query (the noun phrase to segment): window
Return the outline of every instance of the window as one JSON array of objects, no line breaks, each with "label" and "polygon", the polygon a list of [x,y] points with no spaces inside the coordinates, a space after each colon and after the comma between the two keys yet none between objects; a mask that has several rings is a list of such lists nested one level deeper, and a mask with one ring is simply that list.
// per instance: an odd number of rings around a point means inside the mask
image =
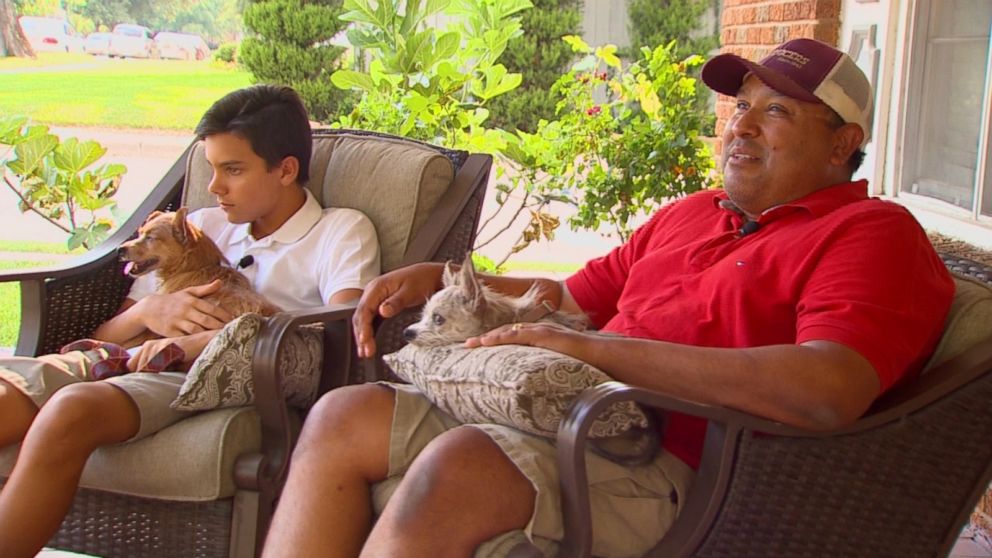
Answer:
[{"label": "window", "polygon": [[916,27],[913,31],[906,134],[901,191],[937,200],[974,220],[992,214],[992,159],[990,155],[990,108],[989,47],[992,22],[992,3],[988,0],[919,0],[916,4]]}]

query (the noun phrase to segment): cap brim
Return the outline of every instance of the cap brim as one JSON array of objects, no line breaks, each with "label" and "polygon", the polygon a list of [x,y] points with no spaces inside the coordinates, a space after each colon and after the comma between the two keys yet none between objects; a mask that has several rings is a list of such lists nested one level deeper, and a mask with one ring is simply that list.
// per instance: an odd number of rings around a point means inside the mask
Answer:
[{"label": "cap brim", "polygon": [[767,86],[789,97],[808,102],[823,103],[820,99],[788,77],[776,71],[733,54],[728,53],[716,56],[706,63],[701,72],[701,77],[705,84],[716,92],[731,96],[736,96],[747,74],[752,72]]}]

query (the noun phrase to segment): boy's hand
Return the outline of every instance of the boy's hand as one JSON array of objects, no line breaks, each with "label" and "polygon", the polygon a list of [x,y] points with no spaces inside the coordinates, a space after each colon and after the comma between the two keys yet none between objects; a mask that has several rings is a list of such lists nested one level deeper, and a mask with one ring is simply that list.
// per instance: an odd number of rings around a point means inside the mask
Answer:
[{"label": "boy's hand", "polygon": [[233,318],[227,310],[203,298],[218,291],[222,281],[216,280],[208,284],[190,287],[174,293],[163,295],[156,294],[145,297],[131,309],[140,313],[142,323],[146,328],[163,337],[176,337],[219,329]]},{"label": "boy's hand", "polygon": [[204,349],[209,342],[218,332],[217,330],[206,331],[191,335],[145,341],[127,362],[127,368],[132,372],[147,371],[150,360],[171,343],[177,345],[183,352],[185,357],[180,371],[187,369],[190,363],[194,361]]},{"label": "boy's hand", "polygon": [[357,353],[360,358],[372,357],[376,351],[373,328],[373,320],[377,314],[385,318],[394,316],[404,309],[422,304],[440,287],[443,265],[432,263],[421,263],[398,269],[377,278],[366,286],[353,316],[353,330],[357,345]]}]

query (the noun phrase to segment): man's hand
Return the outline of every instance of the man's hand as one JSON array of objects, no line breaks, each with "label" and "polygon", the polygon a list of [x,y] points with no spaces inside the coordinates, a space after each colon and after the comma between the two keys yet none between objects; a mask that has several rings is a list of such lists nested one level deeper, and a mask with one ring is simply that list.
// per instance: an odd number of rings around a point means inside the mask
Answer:
[{"label": "man's hand", "polygon": [[184,354],[183,369],[185,370],[199,355],[213,337],[217,334],[219,330],[212,330],[190,335],[150,340],[143,343],[128,361],[127,368],[132,372],[148,371],[148,364],[152,358],[164,349],[168,344],[173,343],[183,350]]},{"label": "man's hand", "polygon": [[177,337],[218,329],[234,318],[227,310],[203,298],[217,292],[221,286],[221,281],[216,280],[208,284],[191,287],[170,294],[146,296],[129,310],[140,314],[142,322],[146,328],[163,337]]},{"label": "man's hand", "polygon": [[373,328],[373,320],[377,314],[385,318],[394,316],[404,309],[422,304],[440,287],[443,268],[440,264],[428,263],[421,263],[398,269],[377,278],[368,284],[364,291],[353,316],[353,330],[357,345],[357,353],[360,358],[372,357],[376,351]]},{"label": "man's hand", "polygon": [[583,347],[587,344],[584,340],[591,334],[577,331],[552,322],[510,323],[476,337],[468,338],[463,345],[470,348],[511,344],[536,346],[557,352],[583,360],[581,352]]}]

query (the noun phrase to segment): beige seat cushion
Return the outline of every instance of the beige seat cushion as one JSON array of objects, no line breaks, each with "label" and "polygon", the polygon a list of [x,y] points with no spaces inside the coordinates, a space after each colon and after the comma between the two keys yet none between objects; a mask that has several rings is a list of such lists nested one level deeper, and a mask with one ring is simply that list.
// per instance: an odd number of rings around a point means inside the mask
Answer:
[{"label": "beige seat cushion", "polygon": [[[376,229],[380,244],[383,272],[399,267],[409,242],[424,223],[429,213],[453,179],[453,166],[447,158],[432,148],[412,142],[397,139],[341,133],[335,135],[316,138],[310,168],[310,178],[307,186],[324,207],[346,207],[361,211],[371,219]],[[204,156],[204,147],[201,143],[195,146],[187,163],[187,181],[182,203],[192,209],[216,205],[215,199],[207,190],[212,171]]]},{"label": "beige seat cushion", "polygon": [[[233,469],[236,458],[243,453],[256,452],[260,450],[260,430],[258,413],[250,406],[217,410],[199,414],[177,423],[153,435],[131,443],[121,444],[99,449],[89,459],[79,486],[110,492],[178,501],[208,501],[232,496],[235,492]],[[0,476],[8,477],[17,455],[17,447],[10,447],[0,451]],[[197,441],[194,452],[191,441]]]},{"label": "beige seat cushion", "polygon": [[934,353],[924,369],[925,372],[943,363],[979,342],[992,337],[992,290],[986,285],[968,277],[954,275],[956,291],[942,337]]}]

